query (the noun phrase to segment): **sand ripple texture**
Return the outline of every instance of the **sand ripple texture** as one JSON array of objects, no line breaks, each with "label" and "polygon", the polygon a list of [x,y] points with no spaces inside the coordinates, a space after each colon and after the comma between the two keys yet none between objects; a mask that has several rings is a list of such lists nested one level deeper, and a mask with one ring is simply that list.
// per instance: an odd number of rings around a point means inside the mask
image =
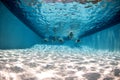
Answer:
[{"label": "sand ripple texture", "polygon": [[120,52],[112,52],[99,50],[95,50],[84,46],[79,49],[77,48],[72,48],[65,46],[61,46],[35,45],[34,47],[27,49],[23,49],[5,50],[0,50],[0,80],[120,80]]}]

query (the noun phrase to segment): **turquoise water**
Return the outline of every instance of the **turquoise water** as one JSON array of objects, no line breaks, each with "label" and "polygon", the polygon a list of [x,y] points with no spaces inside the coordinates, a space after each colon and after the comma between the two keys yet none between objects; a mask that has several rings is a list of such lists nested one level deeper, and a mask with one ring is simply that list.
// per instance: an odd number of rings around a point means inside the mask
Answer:
[{"label": "turquoise water", "polygon": [[[0,0],[9,2],[4,4],[9,4],[9,6],[5,6],[0,2],[0,80],[119,80],[120,78],[120,21],[119,23],[120,17],[119,13],[120,9],[120,0],[104,0],[95,4],[91,3],[82,4],[77,2],[63,3],[59,2],[53,3],[49,3],[41,2],[41,0],[17,0],[13,1],[5,0]],[[5,8],[8,7],[9,9]],[[77,41],[80,40],[80,42]]]},{"label": "turquoise water", "polygon": [[[62,2],[51,3],[47,3],[43,1],[31,1],[33,0],[25,1],[19,0],[14,1],[10,1],[6,0],[7,1],[3,1],[6,6],[8,6],[8,10],[9,8],[12,12],[14,14],[24,23],[32,30],[37,34],[43,39],[47,39],[50,41],[52,40],[58,42],[62,39],[62,40],[67,41],[69,40],[68,37],[73,40],[76,40],[84,37],[91,34],[102,30],[110,27],[118,23],[119,23],[120,19],[119,18],[119,12],[120,8],[119,6],[120,4],[119,0],[111,1],[109,1],[103,0],[95,4],[94,4],[90,2],[85,4],[81,4],[77,2],[62,3]],[[87,7],[88,6],[90,7]]]},{"label": "turquoise water", "polygon": [[[116,21],[119,20],[119,16],[109,21],[110,18],[116,14],[115,12],[119,11],[119,0],[116,0],[112,2],[112,3],[108,1],[107,2],[103,1],[99,3],[95,4],[90,3],[88,4],[80,4],[76,2],[63,4],[64,3],[45,3],[39,4],[37,3],[33,5],[32,4],[28,6],[27,2],[26,3],[20,5],[17,7],[20,7],[25,13],[23,11],[23,14],[27,16],[24,16],[21,17],[24,19],[27,17],[27,21],[32,21],[32,27],[31,30],[28,28],[31,23],[31,22],[27,22],[30,24],[27,26],[20,21],[22,19],[18,20],[1,2],[0,5],[1,5],[0,10],[1,8],[0,15],[0,37],[0,48],[5,49],[25,48],[27,48],[39,43],[46,44],[64,44],[70,46],[75,44],[75,47],[79,45],[79,46],[84,45],[97,49],[103,49],[112,51],[116,50],[114,51],[120,50],[120,45],[119,40],[120,34],[119,22]],[[107,28],[109,27],[113,27],[95,34],[90,36],[89,35],[96,31],[98,31],[101,27]],[[49,25],[48,26],[40,25],[41,24],[45,23],[43,22],[37,21],[41,18],[40,15],[44,18]],[[42,32],[43,31],[43,34],[41,34],[40,35],[44,36],[47,35],[47,37],[41,38],[38,35],[34,34],[37,33],[38,34]],[[80,38],[80,35],[84,37],[79,39],[82,41],[76,45],[76,41],[79,40],[78,35]],[[68,36],[70,38],[70,33],[72,32],[73,34],[72,39],[68,39],[67,40]],[[91,7],[85,8],[85,7],[89,5],[91,5]],[[59,30],[54,33],[52,32],[55,30]],[[34,30],[34,29],[35,27],[38,31]],[[43,30],[42,31],[42,28],[47,28]],[[15,11],[19,13],[21,12],[19,11]],[[49,41],[47,42],[43,41],[45,40]],[[29,12],[32,10],[34,12]],[[100,27],[100,28],[96,28],[94,27]],[[29,4],[31,0],[28,2]],[[12,9],[16,9],[18,8],[14,8]],[[62,43],[59,41],[63,41]],[[36,32],[34,33],[33,31],[35,31]],[[43,5],[41,6],[38,5]],[[66,16],[64,15],[67,14]],[[73,14],[74,12],[74,16]],[[53,14],[53,18],[52,16]],[[7,25],[6,23],[7,21]],[[118,26],[117,24],[118,22]],[[91,30],[92,28],[92,32]],[[69,43],[70,41],[70,45]]]}]

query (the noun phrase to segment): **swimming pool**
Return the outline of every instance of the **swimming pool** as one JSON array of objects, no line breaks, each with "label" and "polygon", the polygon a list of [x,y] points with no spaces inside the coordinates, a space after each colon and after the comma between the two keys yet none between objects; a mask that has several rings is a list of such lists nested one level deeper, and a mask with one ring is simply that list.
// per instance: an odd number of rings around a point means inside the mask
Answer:
[{"label": "swimming pool", "polygon": [[[44,1],[38,0],[16,0],[12,1],[8,0],[1,0],[4,4],[11,12],[8,11],[5,7],[0,7],[0,18],[1,16],[0,23],[0,80],[119,80],[120,78],[120,33],[120,13],[119,15],[120,7],[120,0],[93,0],[95,1],[87,0],[42,0]],[[31,29],[31,32],[27,30]],[[10,14],[13,13],[14,15]],[[22,21],[22,23],[19,22]]]}]

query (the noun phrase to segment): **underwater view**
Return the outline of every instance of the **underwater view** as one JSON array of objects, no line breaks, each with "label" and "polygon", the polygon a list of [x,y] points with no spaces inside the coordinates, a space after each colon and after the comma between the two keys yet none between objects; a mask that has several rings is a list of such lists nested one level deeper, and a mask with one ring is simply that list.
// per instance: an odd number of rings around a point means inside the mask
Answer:
[{"label": "underwater view", "polygon": [[0,0],[0,80],[120,80],[120,0]]}]

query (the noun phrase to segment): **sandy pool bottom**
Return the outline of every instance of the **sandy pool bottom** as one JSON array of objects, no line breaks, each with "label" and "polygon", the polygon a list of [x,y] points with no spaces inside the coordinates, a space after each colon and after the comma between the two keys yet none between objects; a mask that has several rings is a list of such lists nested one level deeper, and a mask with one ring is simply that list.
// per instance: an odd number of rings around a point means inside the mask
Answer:
[{"label": "sandy pool bottom", "polygon": [[8,50],[0,50],[0,80],[120,80],[120,53],[118,52],[99,51],[95,50],[85,47],[81,48],[81,49],[65,47],[59,46],[61,47],[53,46],[52,47],[50,46],[37,45],[29,49]]}]

